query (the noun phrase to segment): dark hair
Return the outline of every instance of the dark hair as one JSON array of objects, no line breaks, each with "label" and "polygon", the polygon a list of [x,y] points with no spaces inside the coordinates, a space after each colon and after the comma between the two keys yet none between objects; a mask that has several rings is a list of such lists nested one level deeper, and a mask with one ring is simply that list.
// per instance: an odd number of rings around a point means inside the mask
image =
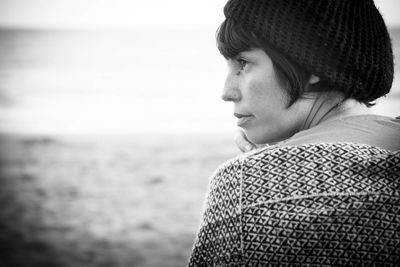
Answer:
[{"label": "dark hair", "polygon": [[289,98],[288,106],[290,106],[298,99],[302,96],[305,91],[315,91],[322,90],[322,88],[331,88],[328,81],[321,81],[316,85],[308,87],[307,86],[312,73],[307,70],[295,62],[291,60],[268,43],[267,41],[260,38],[254,33],[246,30],[232,18],[227,18],[219,27],[216,34],[217,45],[220,52],[225,58],[234,58],[241,52],[250,50],[253,48],[258,48],[263,49],[266,54],[271,58],[278,80],[284,87]]}]

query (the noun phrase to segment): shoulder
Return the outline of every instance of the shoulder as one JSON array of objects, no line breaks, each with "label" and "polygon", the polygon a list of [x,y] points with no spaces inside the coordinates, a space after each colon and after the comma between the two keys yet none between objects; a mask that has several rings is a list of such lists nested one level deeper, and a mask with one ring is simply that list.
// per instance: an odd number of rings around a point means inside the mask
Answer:
[{"label": "shoulder", "polygon": [[321,143],[292,144],[282,143],[256,149],[233,158],[220,165],[215,172],[216,173],[235,171],[245,171],[249,168],[262,168],[262,163],[271,165],[273,167],[278,167],[296,165],[302,162],[311,162],[319,159],[320,160],[342,163],[346,160],[350,162],[359,161],[361,158],[365,160],[381,160],[384,158],[395,158],[400,157],[400,151],[393,151],[372,145],[349,142],[323,142]]},{"label": "shoulder", "polygon": [[[269,164],[278,165],[282,163],[283,159],[287,160],[289,164],[295,164],[300,161],[311,161],[318,158],[325,158],[330,160],[347,159],[353,161],[352,157],[357,155],[364,158],[369,159],[375,157],[379,157],[387,155],[400,155],[400,151],[393,151],[376,146],[351,142],[326,142],[297,144],[292,144],[283,142],[278,144],[257,149],[248,153],[246,153],[232,160],[240,164],[247,164],[259,160],[268,161]],[[291,160],[291,158],[296,158],[296,160]]]},{"label": "shoulder", "polygon": [[[212,181],[212,188],[222,185],[226,188],[240,185],[245,197],[246,192],[253,194],[263,188],[269,192],[260,194],[263,198],[271,196],[280,198],[295,194],[312,194],[316,192],[349,188],[356,182],[361,183],[363,188],[376,186],[378,187],[384,183],[392,184],[397,181],[400,173],[400,151],[392,151],[369,145],[354,143],[340,142],[336,143],[327,143],[292,145],[278,145],[259,149],[243,154],[224,163],[215,171]],[[317,190],[319,184],[325,185]],[[328,183],[330,188],[325,187]]]},{"label": "shoulder", "polygon": [[[400,167],[400,152],[393,152],[371,146],[349,143],[322,143],[287,146],[275,146],[261,148],[228,160],[215,171],[207,198],[200,230],[195,243],[191,259],[193,266],[200,262],[209,265],[227,265],[233,261],[243,263],[257,255],[263,257],[259,262],[272,262],[276,248],[291,240],[302,243],[301,230],[305,241],[313,237],[313,242],[319,242],[325,238],[324,234],[334,231],[328,227],[342,230],[342,225],[348,223],[350,216],[361,223],[360,216],[366,216],[376,207],[384,211],[382,216],[394,216],[395,211],[387,212],[393,203],[398,203],[399,179],[394,178]],[[289,251],[295,255],[302,253],[308,253],[304,242],[293,248],[300,251]],[[343,235],[334,235],[336,243],[341,242],[347,231],[343,230]],[[324,244],[320,243],[323,249]]]},{"label": "shoulder", "polygon": [[234,181],[241,184],[242,197],[244,205],[259,202],[272,201],[292,196],[303,196],[331,192],[331,193],[356,190],[361,191],[376,190],[381,191],[384,186],[388,190],[398,190],[399,184],[398,179],[400,171],[400,151],[391,151],[369,145],[352,143],[321,143],[317,144],[307,144],[287,146],[276,146],[259,149],[242,155],[222,165],[218,170],[218,179],[231,183]]}]

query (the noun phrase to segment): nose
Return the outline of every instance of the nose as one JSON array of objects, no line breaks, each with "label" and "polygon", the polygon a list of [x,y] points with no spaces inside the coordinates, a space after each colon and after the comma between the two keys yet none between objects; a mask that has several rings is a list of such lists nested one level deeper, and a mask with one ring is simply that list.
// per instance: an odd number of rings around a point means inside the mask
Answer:
[{"label": "nose", "polygon": [[229,101],[236,102],[240,100],[241,96],[240,92],[238,88],[237,81],[236,83],[235,79],[230,76],[228,76],[225,82],[224,88],[221,98],[225,101]]}]

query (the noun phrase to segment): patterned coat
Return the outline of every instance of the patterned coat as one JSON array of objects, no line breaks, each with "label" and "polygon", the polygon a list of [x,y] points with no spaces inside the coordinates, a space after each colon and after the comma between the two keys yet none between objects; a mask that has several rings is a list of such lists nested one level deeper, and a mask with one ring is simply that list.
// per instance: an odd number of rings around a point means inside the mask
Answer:
[{"label": "patterned coat", "polygon": [[279,147],[272,147],[245,154],[229,161],[219,168],[212,177],[204,209],[203,220],[189,262],[190,266],[400,266],[400,151],[394,152],[366,145],[347,143],[326,143]]}]

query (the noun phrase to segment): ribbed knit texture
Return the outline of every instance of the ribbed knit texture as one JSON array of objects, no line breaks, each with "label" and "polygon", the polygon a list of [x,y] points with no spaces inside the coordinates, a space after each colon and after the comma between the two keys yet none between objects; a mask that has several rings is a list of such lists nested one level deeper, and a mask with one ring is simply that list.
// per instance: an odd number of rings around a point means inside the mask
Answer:
[{"label": "ribbed knit texture", "polygon": [[348,95],[364,102],[370,102],[389,92],[393,81],[393,57],[390,38],[382,17],[375,6],[373,0],[247,0],[229,0],[224,9],[225,16],[233,18],[246,29],[252,31],[266,40],[277,49],[299,64],[306,67],[312,73],[329,80],[335,84]]},{"label": "ribbed knit texture", "polygon": [[202,222],[188,266],[399,266],[400,258],[400,151],[394,152],[366,145],[346,143],[314,144],[263,149],[231,160],[219,168],[212,177],[205,205]]}]

